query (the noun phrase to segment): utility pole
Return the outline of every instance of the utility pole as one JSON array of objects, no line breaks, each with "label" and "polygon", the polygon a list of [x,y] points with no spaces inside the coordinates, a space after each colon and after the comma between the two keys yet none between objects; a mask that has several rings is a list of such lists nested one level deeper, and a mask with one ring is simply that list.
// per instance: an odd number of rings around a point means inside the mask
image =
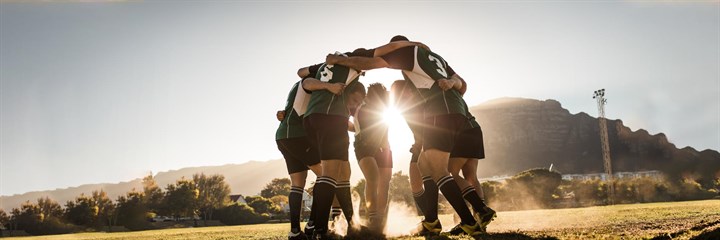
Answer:
[{"label": "utility pole", "polygon": [[605,172],[609,178],[607,179],[608,185],[608,199],[610,204],[614,204],[614,197],[615,193],[614,188],[614,177],[612,173],[611,160],[610,155],[609,142],[607,128],[607,121],[606,121],[604,108],[607,101],[604,97],[605,93],[605,89],[595,90],[594,93],[593,98],[596,99],[599,113],[599,122],[601,143],[604,166]]}]

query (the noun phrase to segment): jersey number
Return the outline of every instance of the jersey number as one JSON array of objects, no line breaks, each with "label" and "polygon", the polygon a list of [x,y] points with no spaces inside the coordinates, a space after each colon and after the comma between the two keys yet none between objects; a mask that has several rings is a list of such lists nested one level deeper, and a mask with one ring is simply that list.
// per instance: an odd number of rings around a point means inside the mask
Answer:
[{"label": "jersey number", "polygon": [[331,69],[334,65],[325,65],[323,69],[320,74],[320,80],[323,82],[329,82],[333,77],[333,73]]},{"label": "jersey number", "polygon": [[431,55],[428,55],[429,60],[435,62],[438,68],[437,71],[439,73],[444,77],[447,78],[447,73],[444,66],[443,67],[441,60]]}]

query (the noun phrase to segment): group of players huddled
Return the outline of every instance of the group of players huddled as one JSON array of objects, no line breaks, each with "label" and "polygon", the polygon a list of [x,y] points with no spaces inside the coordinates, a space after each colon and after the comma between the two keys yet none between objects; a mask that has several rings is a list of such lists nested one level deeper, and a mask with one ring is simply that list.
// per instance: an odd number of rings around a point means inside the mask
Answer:
[{"label": "group of players huddled", "polygon": [[[462,221],[449,231],[449,235],[466,235],[477,236],[486,231],[486,227],[496,216],[495,211],[486,206],[482,198],[482,191],[476,175],[478,160],[484,158],[482,131],[462,97],[467,87],[466,82],[456,74],[443,58],[421,43],[409,41],[406,37],[397,35],[388,44],[372,49],[357,49],[352,52],[328,54],[326,62],[299,69],[298,74],[301,79],[292,87],[284,110],[278,111],[277,117],[281,122],[276,134],[276,142],[285,159],[292,186],[289,196],[291,229],[288,239],[337,239],[342,237],[329,229],[329,219],[342,211],[348,223],[347,237],[353,236],[353,232],[367,231],[382,234],[385,228],[388,210],[388,191],[392,168],[392,156],[388,139],[388,126],[383,121],[383,112],[390,102],[390,94],[382,84],[374,83],[365,88],[358,80],[366,70],[385,68],[401,70],[405,80],[396,80],[391,87],[395,108],[401,112],[413,134],[415,142],[411,148],[412,158],[409,169],[411,187],[416,202],[424,218],[413,234],[425,236],[439,235],[443,228],[438,219],[438,190],[442,192]],[[355,132],[355,153],[366,180],[365,192],[367,212],[367,227],[354,222],[350,188],[349,140],[348,131]],[[304,230],[300,229],[300,212],[308,168],[316,174],[311,212]],[[466,201],[472,206],[473,214],[468,207]],[[351,115],[354,122],[348,122]]]}]

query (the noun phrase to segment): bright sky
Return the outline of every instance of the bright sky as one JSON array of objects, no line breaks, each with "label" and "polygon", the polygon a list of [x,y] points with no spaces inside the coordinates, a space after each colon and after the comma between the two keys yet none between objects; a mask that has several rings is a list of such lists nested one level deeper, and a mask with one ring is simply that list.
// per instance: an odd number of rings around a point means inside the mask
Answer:
[{"label": "bright sky", "polygon": [[[606,87],[608,102],[606,114],[610,119],[621,119],[633,129],[644,128],[653,134],[664,132],[677,147],[692,146],[698,149],[720,149],[720,5],[718,1],[671,3],[620,1],[596,1],[577,3],[566,1],[454,1],[450,2],[412,1],[377,2],[373,1],[255,1],[125,2],[61,1],[13,3],[4,0],[0,5],[0,196],[91,183],[127,181],[153,171],[281,158],[274,143],[275,111],[283,107],[288,90],[297,79],[296,69],[323,61],[326,53],[379,46],[398,33],[425,43],[442,56],[469,82],[467,101],[472,105],[503,96],[558,100],[573,113],[584,112],[597,116],[592,91]],[[395,71],[369,72],[365,83],[377,81],[388,83],[400,77]]]}]

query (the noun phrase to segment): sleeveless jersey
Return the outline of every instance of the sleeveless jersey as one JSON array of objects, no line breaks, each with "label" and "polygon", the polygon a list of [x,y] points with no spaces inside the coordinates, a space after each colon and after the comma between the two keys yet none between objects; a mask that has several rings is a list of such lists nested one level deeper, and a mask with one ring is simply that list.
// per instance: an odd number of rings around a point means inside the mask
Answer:
[{"label": "sleeveless jersey", "polygon": [[[319,90],[312,93],[310,98],[305,116],[315,113],[330,115],[336,115],[345,117],[349,117],[349,111],[346,106],[346,94],[336,95],[329,91],[325,90]],[[346,89],[351,89],[351,84],[358,83],[355,81],[359,78],[360,72],[342,65],[331,65],[323,64],[315,77],[316,78],[323,82],[334,83],[343,83],[346,85]]]},{"label": "sleeveless jersey", "polygon": [[389,149],[388,130],[388,126],[383,119],[383,113],[379,110],[374,109],[367,107],[367,104],[362,104],[356,111],[354,118],[355,136],[356,145],[360,144],[374,148],[380,148]]},{"label": "sleeveless jersey", "polygon": [[[454,114],[466,114],[462,105],[462,96],[457,90],[453,89],[443,91],[436,82],[438,79],[449,79],[454,73],[445,60],[439,55],[435,53],[416,46],[413,46],[411,52],[406,49],[402,49],[395,50],[407,56],[388,59],[383,57],[386,61],[407,61],[399,65],[407,66],[402,72],[404,78],[410,82],[418,89],[420,94],[424,100],[424,114],[426,118],[439,115]],[[391,65],[398,65],[398,63],[387,62]],[[394,53],[387,53],[389,55]]]},{"label": "sleeveless jersey", "polygon": [[298,81],[293,86],[290,92],[289,92],[285,108],[285,118],[281,121],[276,133],[276,140],[307,136],[303,126],[302,116],[307,106],[310,95],[300,86],[303,81]]}]

